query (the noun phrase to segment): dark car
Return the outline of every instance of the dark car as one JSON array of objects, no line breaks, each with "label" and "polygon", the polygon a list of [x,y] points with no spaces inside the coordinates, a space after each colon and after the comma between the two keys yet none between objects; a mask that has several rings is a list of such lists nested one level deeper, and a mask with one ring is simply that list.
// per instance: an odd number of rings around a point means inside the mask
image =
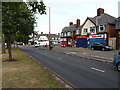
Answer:
[{"label": "dark car", "polygon": [[94,50],[100,50],[104,51],[107,50],[111,50],[112,48],[112,47],[107,45],[104,43],[95,43],[91,45],[91,49]]},{"label": "dark car", "polygon": [[116,66],[118,71],[120,71],[120,49],[114,56],[114,58],[113,65]]}]

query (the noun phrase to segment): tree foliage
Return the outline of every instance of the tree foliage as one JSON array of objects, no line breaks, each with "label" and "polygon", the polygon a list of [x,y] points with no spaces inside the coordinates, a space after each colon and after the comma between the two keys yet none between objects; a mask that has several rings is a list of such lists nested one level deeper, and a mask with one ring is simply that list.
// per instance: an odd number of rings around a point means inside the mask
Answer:
[{"label": "tree foliage", "polygon": [[9,46],[8,47],[9,56],[9,60],[12,60],[11,49],[11,43],[13,40],[22,41],[26,41],[30,38],[28,36],[32,33],[34,32],[35,16],[33,15],[37,12],[39,12],[41,14],[45,14],[45,6],[43,2],[30,2],[27,4],[24,2],[2,2],[2,29],[4,31],[2,31],[5,36],[5,40],[6,39]]}]

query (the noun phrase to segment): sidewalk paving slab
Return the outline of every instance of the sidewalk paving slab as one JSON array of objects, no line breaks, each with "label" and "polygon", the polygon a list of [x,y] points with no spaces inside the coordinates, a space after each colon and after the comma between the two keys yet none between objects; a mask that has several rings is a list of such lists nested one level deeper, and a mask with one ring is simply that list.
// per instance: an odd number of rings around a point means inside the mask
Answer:
[{"label": "sidewalk paving slab", "polygon": [[[114,56],[114,55],[117,51],[118,50],[104,51],[92,50],[87,48],[83,48],[69,47],[52,47],[54,48],[50,51],[52,51],[56,52],[70,55],[84,57],[82,58],[92,59],[105,62],[109,63],[113,62]],[[49,47],[39,47],[40,49],[45,50],[49,50]]]}]

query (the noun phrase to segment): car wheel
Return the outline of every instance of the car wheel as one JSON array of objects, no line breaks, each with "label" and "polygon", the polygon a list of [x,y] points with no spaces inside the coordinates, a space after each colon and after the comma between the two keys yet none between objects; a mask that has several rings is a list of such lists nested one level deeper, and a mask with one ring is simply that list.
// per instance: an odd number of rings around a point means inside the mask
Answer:
[{"label": "car wheel", "polygon": [[120,71],[120,63],[118,63],[117,66],[117,70]]},{"label": "car wheel", "polygon": [[102,51],[105,51],[105,48],[102,48]]},{"label": "car wheel", "polygon": [[94,50],[94,47],[91,47],[92,50]]}]

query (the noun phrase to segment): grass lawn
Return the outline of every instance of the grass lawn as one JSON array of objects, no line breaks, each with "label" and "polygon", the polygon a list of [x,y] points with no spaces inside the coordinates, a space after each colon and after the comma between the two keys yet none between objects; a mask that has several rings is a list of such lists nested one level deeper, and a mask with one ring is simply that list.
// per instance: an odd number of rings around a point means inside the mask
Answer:
[{"label": "grass lawn", "polygon": [[62,88],[61,85],[59,85],[56,81],[52,79],[53,78],[49,76],[48,72],[45,71],[40,64],[38,64],[34,61],[31,59],[30,58],[26,53],[21,50],[17,48],[13,48],[12,51],[13,59],[17,60],[15,61],[10,62],[6,61],[8,58],[8,53],[3,54],[2,59],[2,88]]}]

